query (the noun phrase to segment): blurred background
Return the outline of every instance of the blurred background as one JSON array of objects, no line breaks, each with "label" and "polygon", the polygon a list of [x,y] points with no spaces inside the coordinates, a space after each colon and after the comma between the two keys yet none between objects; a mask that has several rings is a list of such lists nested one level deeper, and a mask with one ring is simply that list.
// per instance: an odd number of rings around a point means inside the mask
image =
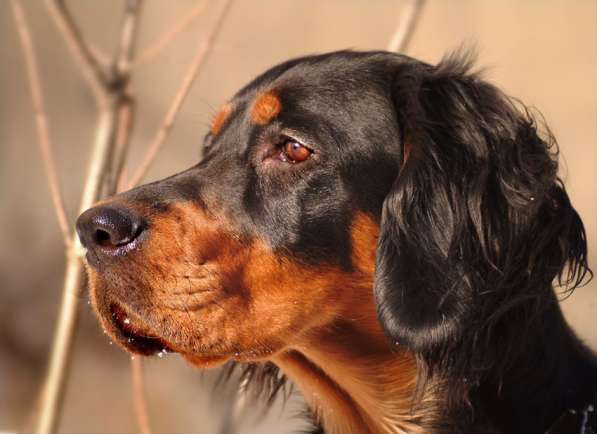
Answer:
[{"label": "blurred background", "polygon": [[[428,0],[406,54],[436,63],[446,52],[463,44],[477,47],[486,79],[541,111],[561,146],[561,171],[573,202],[586,224],[591,255],[597,247],[597,3],[593,0]],[[25,430],[42,379],[57,314],[64,269],[63,245],[50,197],[37,141],[23,58],[8,0],[0,3],[0,229],[0,430]],[[167,142],[146,180],[157,179],[191,166],[199,157],[200,143],[213,112],[238,89],[263,70],[290,57],[339,49],[386,49],[396,28],[403,3],[399,0],[239,0],[234,3]],[[62,38],[40,0],[23,0],[38,54],[56,159],[71,221],[75,219],[92,142],[96,116],[95,102]],[[87,304],[85,291],[79,303],[80,317],[60,433],[137,433],[132,407],[129,357],[110,343],[101,332]],[[211,393],[216,372],[201,373],[173,355],[145,362],[150,421],[155,433],[216,433],[228,395]],[[190,59],[216,17],[221,1],[209,0],[205,11],[156,58],[133,72],[132,91],[137,98],[138,115],[129,162],[134,169],[165,115]],[[118,42],[123,6],[123,0],[69,0],[69,5],[85,34],[102,52],[111,53]],[[198,4],[196,0],[153,1],[144,3],[138,47],[142,49]],[[597,350],[597,281],[593,282],[562,303],[567,317],[587,344]],[[265,420],[250,416],[243,419],[241,433],[288,433],[305,427],[300,419],[301,399],[295,395],[285,407],[277,405]]]}]

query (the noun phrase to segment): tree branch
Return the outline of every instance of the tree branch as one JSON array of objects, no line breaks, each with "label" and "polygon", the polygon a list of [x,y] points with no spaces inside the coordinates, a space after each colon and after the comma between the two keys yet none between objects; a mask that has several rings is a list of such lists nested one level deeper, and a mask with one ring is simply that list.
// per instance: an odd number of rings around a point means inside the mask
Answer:
[{"label": "tree branch", "polygon": [[98,47],[90,42],[88,45],[91,55],[96,59],[97,63],[102,71],[107,70],[110,66],[110,62],[111,60],[109,56],[105,53]]},{"label": "tree branch", "polygon": [[148,148],[145,157],[129,183],[129,189],[139,184],[143,179],[169,134],[179,112],[185,99],[188,95],[200,68],[203,64],[207,55],[211,49],[214,41],[221,28],[227,13],[232,5],[233,0],[225,0],[224,4],[216,21],[205,40],[200,44],[193,60],[186,74],[170,108],[162,124],[150,146]]},{"label": "tree branch", "polygon": [[73,338],[77,319],[78,293],[81,285],[83,273],[82,263],[74,253],[74,249],[70,250],[67,262],[61,301],[61,308],[57,323],[48,366],[41,395],[39,416],[37,420],[35,430],[35,434],[54,434],[56,430],[64,393],[65,376],[69,366]]},{"label": "tree branch", "polygon": [[108,197],[115,194],[122,189],[121,188],[123,182],[125,162],[127,156],[134,127],[135,111],[136,106],[133,98],[128,98],[122,102],[119,109],[116,136],[111,162],[111,169],[108,174],[108,178],[106,183],[107,193]]},{"label": "tree branch", "polygon": [[[114,152],[117,133],[128,117],[123,115],[122,107],[132,102],[126,93],[129,75],[119,76],[117,66],[109,78],[105,75],[82,38],[75,23],[61,0],[46,0],[49,10],[59,26],[73,54],[77,58],[79,66],[95,93],[100,109],[93,148],[79,208],[81,213],[92,206],[100,197],[103,185],[107,182],[106,168],[111,164],[122,167],[120,162],[114,160]],[[40,434],[55,434],[61,409],[77,319],[78,296],[82,280],[83,272],[81,257],[84,250],[78,238],[74,233],[73,247],[68,251],[67,262],[61,305],[42,393],[41,407],[35,433]],[[120,49],[112,64],[116,65],[120,59],[126,67],[133,52],[133,44],[136,38],[137,16],[141,0],[129,0],[123,26],[122,39]],[[118,158],[124,158],[125,152],[117,152]]]},{"label": "tree branch", "polygon": [[103,106],[107,104],[107,95],[108,79],[105,73],[83,37],[81,32],[65,3],[64,0],[46,0],[46,4],[49,11],[56,24],[63,35],[71,51],[89,84],[92,91],[99,105]]},{"label": "tree branch", "polygon": [[[65,384],[69,365],[73,339],[78,316],[77,307],[83,272],[81,253],[84,251],[75,233],[73,247],[68,253],[66,270],[59,315],[52,346],[48,368],[45,376],[40,414],[35,433],[40,434],[50,434],[55,433],[62,404]],[[103,168],[105,167],[114,133],[115,123],[115,109],[113,104],[100,113],[93,150],[79,210],[83,212],[99,199],[103,176]]]},{"label": "tree branch", "polygon": [[121,34],[120,42],[116,56],[116,62],[115,67],[119,75],[125,75],[128,77],[130,70],[130,66],[134,54],[135,46],[134,42],[137,38],[139,16],[140,14],[140,8],[142,4],[142,0],[127,0]]},{"label": "tree branch", "polygon": [[170,30],[165,32],[153,43],[148,46],[138,57],[134,62],[133,67],[136,68],[152,60],[160,54],[168,45],[174,41],[177,36],[181,33],[204,11],[207,4],[206,0],[202,0],[178,21]]},{"label": "tree branch", "polygon": [[[106,60],[98,57],[97,50],[87,44],[63,0],[46,0],[49,12],[56,22],[80,68],[91,88],[100,109],[93,148],[80,205],[81,212],[93,205],[100,197],[103,189],[112,194],[118,187],[116,180],[121,179],[134,121],[135,103],[128,90],[133,61],[134,45],[137,38],[139,13],[142,0],[127,0],[119,46],[113,60],[106,65]],[[83,278],[82,255],[83,249],[78,238],[74,233],[72,246],[68,251],[61,305],[42,393],[41,408],[35,432],[39,434],[54,434],[58,424],[77,319],[78,295]],[[211,49],[233,0],[225,0],[216,22],[205,40],[201,43],[161,127],[133,181],[135,183],[141,180],[166,139],[201,67]],[[151,434],[143,387],[140,361],[132,361],[134,392],[134,402],[140,429],[143,434]],[[153,48],[155,54],[164,47],[201,12],[198,5],[185,20],[161,40],[159,49]],[[47,122],[43,110],[45,130],[47,136]],[[237,406],[243,407],[241,398]]]},{"label": "tree branch", "polygon": [[[122,84],[122,100],[117,113],[117,130],[111,154],[111,169],[107,175],[106,185],[108,196],[116,193],[128,152],[134,123],[135,107],[134,100],[129,96],[127,90],[131,72],[131,65],[134,54],[139,25],[140,9],[142,5],[142,0],[127,0],[121,34],[120,43],[115,57],[114,72],[117,78]],[[151,426],[149,421],[148,408],[143,377],[143,366],[140,358],[132,357],[130,362],[133,388],[133,403],[138,427],[141,434],[152,434]]]},{"label": "tree branch", "polygon": [[131,357],[131,368],[133,387],[134,401],[134,405],[136,416],[138,422],[140,434],[151,434],[152,432],[149,420],[148,410],[145,398],[146,394],[143,378],[143,367],[142,360],[138,357]]},{"label": "tree branch", "polygon": [[113,70],[114,80],[121,94],[121,102],[118,110],[116,136],[111,152],[106,182],[107,194],[112,195],[116,193],[128,152],[134,123],[135,111],[135,103],[128,90],[128,86],[131,75],[131,66],[135,50],[139,27],[139,19],[143,0],[127,0],[121,32],[119,45],[113,63]]},{"label": "tree branch", "polygon": [[387,51],[402,53],[406,52],[408,45],[413,34],[421,14],[422,9],[426,0],[406,0],[406,5],[402,8],[397,25],[396,29],[387,48]]},{"label": "tree branch", "polygon": [[47,118],[36,55],[30,35],[30,30],[20,0],[11,0],[12,9],[23,51],[27,71],[30,90],[34,109],[37,134],[48,181],[52,200],[64,242],[67,248],[71,248],[72,240],[70,233],[70,225],[66,214],[63,196],[60,189],[49,131],[49,122]]}]

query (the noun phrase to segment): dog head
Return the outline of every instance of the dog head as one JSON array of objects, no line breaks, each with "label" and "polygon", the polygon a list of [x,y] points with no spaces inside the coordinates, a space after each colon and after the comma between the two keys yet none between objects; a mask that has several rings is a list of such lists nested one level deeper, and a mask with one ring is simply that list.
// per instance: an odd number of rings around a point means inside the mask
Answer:
[{"label": "dog head", "polygon": [[78,232],[87,249],[92,300],[105,329],[131,352],[153,353],[164,348],[179,352],[201,366],[213,365],[231,358],[244,361],[261,360],[289,347],[315,330],[342,321],[354,321],[375,315],[372,287],[378,227],[383,202],[399,170],[401,144],[391,91],[392,77],[387,74],[391,63],[401,64],[402,58],[385,54],[343,53],[297,59],[273,68],[246,86],[219,110],[204,141],[204,157],[200,163],[177,175],[122,193],[85,212],[78,220]]},{"label": "dog head", "polygon": [[417,352],[433,356],[453,342],[461,342],[472,328],[490,318],[499,319],[503,313],[537,294],[521,292],[523,287],[543,292],[569,261],[571,278],[575,283],[584,276],[586,248],[582,226],[556,176],[555,148],[538,136],[533,120],[494,87],[468,72],[466,62],[449,59],[434,67],[398,54],[339,52],[293,60],[272,68],[246,86],[219,110],[204,141],[204,160],[182,173],[120,194],[81,214],[76,227],[87,250],[93,304],[106,330],[128,350],[149,355],[164,348],[179,352],[198,365],[209,366],[231,359],[249,361],[266,359],[325,327],[360,325],[383,328],[390,337]]}]

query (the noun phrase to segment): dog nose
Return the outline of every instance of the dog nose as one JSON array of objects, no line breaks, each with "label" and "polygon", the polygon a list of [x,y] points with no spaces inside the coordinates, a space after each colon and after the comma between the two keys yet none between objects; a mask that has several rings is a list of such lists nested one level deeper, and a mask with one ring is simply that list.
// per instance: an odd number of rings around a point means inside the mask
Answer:
[{"label": "dog nose", "polygon": [[119,247],[130,246],[141,234],[146,226],[143,219],[134,211],[130,209],[118,207],[111,205],[104,205],[89,209],[80,215],[76,224],[76,229],[82,244],[88,249],[110,254],[119,251]]}]

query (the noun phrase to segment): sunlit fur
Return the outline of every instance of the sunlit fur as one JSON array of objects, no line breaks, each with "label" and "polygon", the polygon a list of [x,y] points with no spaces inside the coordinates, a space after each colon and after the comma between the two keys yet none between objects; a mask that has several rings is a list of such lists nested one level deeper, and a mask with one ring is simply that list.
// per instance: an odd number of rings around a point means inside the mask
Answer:
[{"label": "sunlit fur", "polygon": [[282,109],[282,104],[278,95],[274,91],[270,90],[263,93],[256,98],[251,108],[251,120],[260,125],[264,125],[270,122],[279,114]]},{"label": "sunlit fur", "polygon": [[[462,425],[520,433],[543,432],[567,408],[581,407],[594,399],[597,388],[597,371],[594,359],[565,324],[551,283],[555,280],[562,294],[579,286],[589,275],[585,229],[557,175],[557,143],[547,127],[530,110],[481,79],[478,74],[470,73],[470,59],[452,55],[435,67],[418,65],[396,76],[394,94],[404,139],[410,146],[410,154],[384,203],[377,259],[375,291],[381,322],[393,338],[415,351],[421,363],[419,382],[435,377],[448,381],[447,404],[458,408],[468,402],[478,413],[463,417]],[[492,409],[477,405],[484,399]]]},{"label": "sunlit fur", "polygon": [[212,120],[210,127],[210,131],[212,135],[217,136],[228,118],[232,112],[232,108],[230,104],[225,104],[218,110]]},{"label": "sunlit fur", "polygon": [[[309,405],[316,433],[341,434],[418,433],[443,434],[543,434],[565,415],[579,415],[597,396],[597,367],[594,356],[580,343],[562,316],[552,281],[571,291],[589,278],[584,227],[557,176],[557,145],[549,132],[528,109],[472,73],[466,56],[449,57],[435,66],[392,53],[344,51],[292,60],[268,70],[238,92],[217,114],[205,139],[204,161],[177,175],[125,192],[82,214],[77,228],[87,246],[92,300],[104,329],[128,351],[148,355],[166,347],[200,368],[226,365],[225,377],[236,369],[271,400],[291,380]],[[311,150],[309,158],[291,165],[278,157],[290,138]],[[95,230],[108,219],[107,231],[129,221],[116,231],[123,243],[99,242]],[[126,228],[137,228],[128,238]]]}]

